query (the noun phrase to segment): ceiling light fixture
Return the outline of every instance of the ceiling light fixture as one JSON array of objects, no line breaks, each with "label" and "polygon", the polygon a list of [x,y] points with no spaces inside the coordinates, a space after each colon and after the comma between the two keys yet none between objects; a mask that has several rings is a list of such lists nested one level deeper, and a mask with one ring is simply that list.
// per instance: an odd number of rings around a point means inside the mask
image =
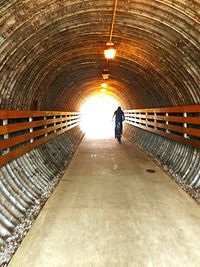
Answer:
[{"label": "ceiling light fixture", "polygon": [[100,92],[101,90],[101,93],[105,93],[106,91],[106,89],[105,88],[101,88]]},{"label": "ceiling light fixture", "polygon": [[102,88],[106,88],[107,87],[107,83],[102,83],[101,86]]},{"label": "ceiling light fixture", "polygon": [[110,31],[110,35],[109,40],[106,44],[106,46],[104,52],[105,57],[107,60],[110,59],[114,59],[116,54],[116,51],[114,43],[112,42],[112,38],[113,32],[115,21],[117,6],[118,0],[115,0],[113,13],[111,26]]},{"label": "ceiling light fixture", "polygon": [[116,54],[116,50],[114,45],[115,44],[110,41],[106,43],[106,48],[105,46],[104,54],[106,59],[114,59]]},{"label": "ceiling light fixture", "polygon": [[109,77],[109,70],[105,68],[102,73],[102,76],[104,80],[107,80]]}]

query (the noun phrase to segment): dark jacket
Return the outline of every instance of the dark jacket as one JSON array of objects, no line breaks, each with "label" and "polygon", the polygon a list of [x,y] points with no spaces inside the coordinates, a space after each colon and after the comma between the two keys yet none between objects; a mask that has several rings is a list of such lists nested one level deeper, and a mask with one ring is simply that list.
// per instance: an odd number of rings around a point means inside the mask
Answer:
[{"label": "dark jacket", "polygon": [[114,115],[115,117],[115,121],[118,122],[122,122],[125,118],[124,113],[119,107],[114,113],[113,117]]}]

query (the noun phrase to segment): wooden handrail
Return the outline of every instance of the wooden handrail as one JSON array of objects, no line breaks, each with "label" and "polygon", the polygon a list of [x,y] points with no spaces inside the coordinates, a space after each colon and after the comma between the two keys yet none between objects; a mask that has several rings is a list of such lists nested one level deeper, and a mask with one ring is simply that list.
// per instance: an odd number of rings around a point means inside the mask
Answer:
[{"label": "wooden handrail", "polygon": [[0,135],[1,139],[0,144],[0,166],[1,166],[18,157],[36,147],[46,142],[52,138],[65,132],[79,125],[81,116],[79,112],[41,111],[29,111],[7,110],[0,110]]},{"label": "wooden handrail", "polygon": [[53,111],[38,111],[20,110],[0,110],[0,119],[4,119],[5,118],[9,119],[20,118],[39,117],[50,116],[58,116],[65,115],[63,116],[72,115],[78,115],[81,113],[77,112],[71,112]]},{"label": "wooden handrail", "polygon": [[74,116],[72,117],[52,119],[46,119],[45,121],[43,120],[28,122],[23,122],[11,124],[8,124],[0,127],[0,134],[10,134],[8,133],[14,132],[31,128],[43,126],[50,124],[61,122],[66,122],[64,121],[69,120],[79,118],[78,116],[74,117]]},{"label": "wooden handrail", "polygon": [[[150,122],[148,120],[148,126],[155,126],[159,128],[162,128],[168,130],[174,131],[179,133],[183,133],[184,135],[184,133],[189,134],[191,135],[200,137],[200,129],[186,128],[180,126],[168,125],[162,123]],[[134,118],[134,122],[139,122],[141,124],[146,124],[146,121],[145,120],[135,119]]]},{"label": "wooden handrail", "polygon": [[125,110],[125,122],[139,128],[155,133],[160,135],[192,146],[200,149],[200,105],[195,105],[191,106],[184,106],[168,107],[143,109]]},{"label": "wooden handrail", "polygon": [[189,106],[181,106],[169,107],[153,108],[140,109],[126,110],[127,113],[132,112],[130,113],[134,112],[143,113],[141,112],[147,113],[145,112],[152,113],[156,112],[159,113],[186,113],[199,113],[199,107],[200,105],[191,105]]},{"label": "wooden handrail", "polygon": [[44,137],[29,144],[21,147],[4,155],[0,156],[0,164],[1,166],[18,157],[22,155],[36,147],[37,147],[42,144],[59,135],[67,131],[76,126],[78,126],[78,122],[77,124],[69,127],[68,128],[67,130],[60,130],[57,132],[52,134],[52,135],[45,137]]},{"label": "wooden handrail", "polygon": [[163,121],[175,122],[184,123],[199,124],[199,118],[197,117],[187,117],[173,116],[169,117],[171,116],[169,116],[147,115],[136,114],[136,115],[129,113],[128,113],[127,117],[142,118],[147,119],[151,119]]}]

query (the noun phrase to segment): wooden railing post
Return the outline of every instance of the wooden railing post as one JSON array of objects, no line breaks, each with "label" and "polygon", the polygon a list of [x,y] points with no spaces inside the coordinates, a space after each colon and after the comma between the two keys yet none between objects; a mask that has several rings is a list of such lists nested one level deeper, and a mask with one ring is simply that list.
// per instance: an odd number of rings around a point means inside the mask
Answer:
[{"label": "wooden railing post", "polygon": [[138,116],[139,114],[139,123],[141,126],[141,116],[140,118],[141,113],[139,112]]},{"label": "wooden railing post", "polygon": [[[63,128],[64,121],[61,121],[61,125],[62,125],[61,129],[64,129],[64,126]],[[62,119],[63,117],[63,115],[58,116]]]},{"label": "wooden railing post", "polygon": [[148,112],[145,112],[146,118],[146,127],[148,127],[148,122],[147,115],[148,117]]},{"label": "wooden railing post", "polygon": [[156,124],[157,122],[156,118],[157,114],[158,113],[154,112],[154,127],[155,131],[157,128]]},{"label": "wooden railing post", "polygon": [[[33,122],[33,118],[31,117],[29,117],[29,122]],[[29,128],[29,132],[32,133],[33,132],[33,128]],[[32,137],[30,140],[30,143],[33,143],[34,139]]]},{"label": "wooden railing post", "polygon": [[[4,126],[8,125],[8,121],[9,120],[5,119],[3,121],[3,126]],[[3,154],[5,154],[9,152],[10,150],[9,146],[6,150],[4,150]],[[4,135],[4,139],[9,139],[9,134],[4,134],[3,137]]]},{"label": "wooden railing post", "polygon": [[[45,122],[47,119],[47,117],[46,116],[43,117],[44,119]],[[45,137],[49,136],[48,135],[47,131],[45,134]],[[47,125],[44,125],[44,129],[47,129]]]},{"label": "wooden railing post", "polygon": [[[53,119],[56,119],[56,116],[53,116]],[[54,126],[56,126],[56,123],[53,123]],[[56,132],[56,129],[53,131]]]},{"label": "wooden railing post", "polygon": [[[183,114],[184,119],[185,118],[187,117],[187,113],[185,111]],[[187,133],[184,133],[184,138],[188,138],[188,137]],[[187,123],[184,123],[183,126],[185,128],[187,128]]]},{"label": "wooden railing post", "polygon": [[[169,113],[167,112],[165,113],[166,117],[169,117]],[[169,125],[169,121],[167,119],[166,121],[166,125]],[[171,132],[167,129],[166,128],[166,133],[170,133]]]}]

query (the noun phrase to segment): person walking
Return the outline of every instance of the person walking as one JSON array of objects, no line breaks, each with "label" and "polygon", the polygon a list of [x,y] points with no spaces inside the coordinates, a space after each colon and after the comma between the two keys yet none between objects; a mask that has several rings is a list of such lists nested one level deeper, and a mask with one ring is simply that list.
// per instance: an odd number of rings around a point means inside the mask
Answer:
[{"label": "person walking", "polygon": [[113,118],[115,117],[115,138],[117,138],[117,126],[118,124],[120,125],[121,135],[123,131],[123,122],[125,119],[124,113],[121,108],[120,105],[115,112],[114,111]]}]

